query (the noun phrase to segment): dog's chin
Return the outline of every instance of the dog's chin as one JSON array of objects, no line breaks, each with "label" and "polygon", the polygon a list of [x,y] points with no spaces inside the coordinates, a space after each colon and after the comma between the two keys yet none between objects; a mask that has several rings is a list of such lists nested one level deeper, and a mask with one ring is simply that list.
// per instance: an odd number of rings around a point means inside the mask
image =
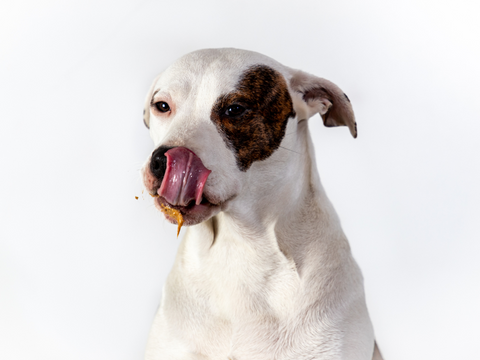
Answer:
[{"label": "dog's chin", "polygon": [[[218,213],[221,209],[221,205],[217,204],[213,204],[208,201],[204,199],[198,206],[193,202],[187,206],[183,206],[173,205],[169,203],[162,197],[156,197],[154,202],[157,209],[162,210],[162,206],[172,208],[178,211],[182,214],[184,225],[187,226],[195,225],[207,220]],[[173,224],[177,224],[177,220],[173,217],[169,215],[164,213],[167,220]]]}]

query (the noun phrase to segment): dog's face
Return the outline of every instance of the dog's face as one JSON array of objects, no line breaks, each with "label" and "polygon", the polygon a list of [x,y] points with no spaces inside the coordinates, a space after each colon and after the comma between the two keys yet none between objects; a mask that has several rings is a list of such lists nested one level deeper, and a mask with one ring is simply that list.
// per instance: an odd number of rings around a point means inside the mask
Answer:
[{"label": "dog's face", "polygon": [[[261,54],[233,49],[211,49],[194,52],[181,58],[156,78],[147,96],[144,117],[145,124],[149,127],[155,150],[147,161],[143,171],[144,184],[149,192],[156,196],[155,203],[158,208],[164,205],[179,210],[182,214],[186,225],[198,224],[234,203],[245,202],[262,196],[268,188],[280,184],[298,158],[296,132],[299,123],[318,112],[322,115],[326,126],[348,125],[355,138],[356,127],[351,106],[347,97],[333,84],[325,80],[288,68]],[[297,159],[291,160],[294,153]],[[175,222],[173,218],[167,217],[170,221]]]}]

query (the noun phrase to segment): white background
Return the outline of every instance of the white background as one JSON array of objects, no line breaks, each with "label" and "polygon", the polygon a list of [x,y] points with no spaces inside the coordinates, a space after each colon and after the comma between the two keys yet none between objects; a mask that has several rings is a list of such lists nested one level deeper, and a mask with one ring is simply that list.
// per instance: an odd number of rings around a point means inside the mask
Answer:
[{"label": "white background", "polygon": [[166,224],[148,196],[143,197],[139,170],[153,147],[142,121],[143,99],[154,76],[184,53],[207,47],[237,47],[261,52],[291,67],[298,68],[333,81],[349,95],[356,113],[360,137],[354,141],[346,128],[324,129],[319,116],[310,120],[322,181],[342,220],[343,225],[365,278],[367,301],[379,344],[386,359],[480,359],[480,227],[480,114],[480,11],[478,1],[303,1],[131,1],[20,1],[6,0],[0,6],[0,159],[0,359],[97,360],[141,359],[161,291],[179,242],[174,225]]}]

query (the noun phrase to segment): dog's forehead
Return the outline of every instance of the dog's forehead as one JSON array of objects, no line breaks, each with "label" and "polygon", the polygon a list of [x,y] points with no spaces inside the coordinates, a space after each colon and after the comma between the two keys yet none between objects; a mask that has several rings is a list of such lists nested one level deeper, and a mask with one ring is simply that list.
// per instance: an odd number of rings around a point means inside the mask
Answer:
[{"label": "dog's forehead", "polygon": [[209,94],[211,98],[212,102],[221,94],[225,94],[235,89],[239,81],[242,77],[251,67],[260,65],[269,67],[283,74],[285,68],[281,64],[270,58],[261,54],[249,51],[234,49],[206,49],[190,53],[179,59],[163,72],[155,86],[155,91],[162,90],[180,96],[187,97],[193,90],[196,93]]}]

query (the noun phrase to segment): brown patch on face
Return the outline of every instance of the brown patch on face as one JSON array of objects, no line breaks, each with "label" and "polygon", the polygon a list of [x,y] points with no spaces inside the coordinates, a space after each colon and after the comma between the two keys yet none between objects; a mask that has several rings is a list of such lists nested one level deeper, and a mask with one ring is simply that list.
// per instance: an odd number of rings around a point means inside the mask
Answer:
[{"label": "brown patch on face", "polygon": [[[227,145],[235,151],[238,167],[245,172],[253,162],[266,159],[278,148],[285,134],[286,125],[289,118],[295,116],[293,105],[285,80],[281,74],[266,65],[258,65],[250,68],[244,73],[234,91],[219,97],[213,107],[211,117],[220,132],[224,134]],[[246,109],[239,115],[230,115],[226,113],[231,105],[237,105]]]}]

